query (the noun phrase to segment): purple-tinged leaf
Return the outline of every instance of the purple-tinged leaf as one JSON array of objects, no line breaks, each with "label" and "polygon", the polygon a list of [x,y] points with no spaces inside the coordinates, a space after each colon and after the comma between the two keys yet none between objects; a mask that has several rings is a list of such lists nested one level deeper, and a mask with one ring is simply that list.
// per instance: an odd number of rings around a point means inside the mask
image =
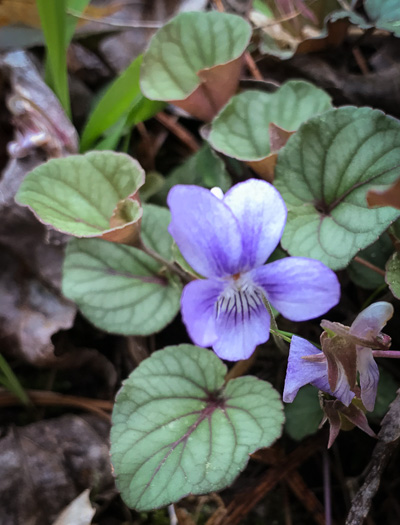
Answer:
[{"label": "purple-tinged leaf", "polygon": [[278,394],[270,384],[252,377],[243,377],[231,380],[224,387],[225,365],[210,351],[190,345],[181,345],[158,351],[139,365],[125,382],[117,398],[113,414],[113,426],[111,434],[111,454],[119,488],[126,503],[140,511],[160,507],[175,501],[188,494],[202,494],[229,486],[246,465],[250,454],[259,448],[269,446],[280,436],[284,417],[282,404]]}]

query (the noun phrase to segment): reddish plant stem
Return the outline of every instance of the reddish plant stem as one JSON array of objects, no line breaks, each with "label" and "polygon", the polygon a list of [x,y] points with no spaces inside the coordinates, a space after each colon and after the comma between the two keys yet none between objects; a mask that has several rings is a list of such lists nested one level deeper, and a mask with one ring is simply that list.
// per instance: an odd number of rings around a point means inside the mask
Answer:
[{"label": "reddish plant stem", "polygon": [[[26,390],[27,395],[34,405],[43,406],[66,406],[78,408],[95,413],[110,422],[110,417],[107,412],[111,411],[113,407],[113,403],[109,401],[61,394],[54,392],[44,391]],[[0,407],[17,405],[22,403],[14,394],[5,391],[0,393]]]},{"label": "reddish plant stem", "polygon": [[323,460],[323,475],[324,497],[325,517],[326,525],[332,525],[332,511],[331,490],[330,467],[328,452],[324,449],[322,452]]},{"label": "reddish plant stem", "polygon": [[264,80],[262,75],[257,66],[256,63],[249,52],[245,52],[245,59],[246,65],[249,71],[255,80],[263,81]]},{"label": "reddish plant stem", "polygon": [[358,256],[356,256],[355,258],[354,256],[354,261],[365,266],[366,267],[384,277],[385,277],[385,271],[382,269],[373,264],[366,260]]},{"label": "reddish plant stem", "polygon": [[201,148],[194,136],[182,126],[172,117],[163,112],[159,112],[155,118],[172,133],[187,146],[189,150],[193,152],[196,152]]},{"label": "reddish plant stem", "polygon": [[390,358],[400,358],[400,351],[396,350],[373,350],[372,353],[375,359],[377,357]]}]

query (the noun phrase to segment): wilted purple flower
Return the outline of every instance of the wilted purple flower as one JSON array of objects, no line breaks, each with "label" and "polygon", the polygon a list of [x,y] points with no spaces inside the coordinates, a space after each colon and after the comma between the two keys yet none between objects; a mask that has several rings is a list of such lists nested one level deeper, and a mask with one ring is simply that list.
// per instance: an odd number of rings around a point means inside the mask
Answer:
[{"label": "wilted purple flower", "polygon": [[[390,345],[390,337],[380,333],[382,329],[393,314],[393,306],[386,302],[378,302],[371,305],[359,314],[350,327],[324,320],[320,325],[328,331],[321,335],[322,352],[309,342],[297,336],[293,336],[291,343],[283,397],[284,402],[292,402],[300,388],[309,383],[340,400],[344,405],[349,406],[356,392],[360,392],[361,399],[366,409],[372,411],[374,407],[379,377],[378,367],[373,357],[372,349],[387,349]],[[357,371],[359,375],[359,388],[357,384]]]},{"label": "wilted purple flower", "polygon": [[337,304],[340,294],[340,288],[335,273],[320,262],[312,259],[292,257],[282,259],[263,265],[280,241],[286,221],[287,212],[285,204],[278,191],[271,184],[259,180],[251,179],[233,187],[220,199],[210,191],[201,187],[177,185],[169,192],[168,201],[172,216],[169,230],[184,257],[194,270],[207,278],[193,281],[185,286],[181,300],[182,316],[190,336],[195,343],[204,347],[211,346],[219,357],[233,361],[249,358],[257,345],[269,339],[270,317],[263,300],[264,296],[285,317],[294,321],[304,321],[321,315]]}]

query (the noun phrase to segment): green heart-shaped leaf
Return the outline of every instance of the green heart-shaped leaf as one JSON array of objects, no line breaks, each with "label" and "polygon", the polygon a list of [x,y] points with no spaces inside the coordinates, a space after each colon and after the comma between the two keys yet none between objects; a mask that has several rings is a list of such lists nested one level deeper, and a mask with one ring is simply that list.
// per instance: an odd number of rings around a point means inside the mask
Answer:
[{"label": "green heart-shaped leaf", "polygon": [[111,433],[111,448],[112,460],[117,478],[117,485],[126,504],[139,510],[147,510],[163,506],[175,501],[190,493],[201,494],[221,489],[229,485],[246,466],[249,454],[259,448],[269,446],[280,436],[284,417],[279,395],[268,383],[249,376],[231,380],[224,386],[226,367],[212,351],[190,345],[182,345],[167,348],[157,352],[138,366],[124,383],[117,397],[113,413],[113,425]]},{"label": "green heart-shaped leaf", "polygon": [[253,161],[263,159],[271,153],[270,143],[269,126],[272,123],[288,131],[295,131],[305,121],[314,116],[332,108],[330,97],[327,93],[311,84],[303,81],[288,81],[274,93],[254,91],[247,91],[234,97],[230,101],[213,121],[211,132],[208,139],[213,148],[229,156],[240,160]]},{"label": "green heart-shaped leaf", "polygon": [[200,85],[199,71],[232,61],[240,56],[245,50],[251,35],[251,28],[245,20],[235,15],[215,12],[186,12],[179,15],[166,24],[154,35],[144,56],[141,72],[141,87],[144,95],[151,99],[160,100],[177,100],[184,99]]},{"label": "green heart-shaped leaf", "polygon": [[363,8],[367,16],[364,17],[352,11],[348,10],[339,11],[332,13],[329,20],[335,20],[341,18],[348,18],[350,22],[358,26],[363,29],[374,27],[392,32],[396,36],[400,36],[400,5],[398,0],[365,0],[363,4]]},{"label": "green heart-shaped leaf", "polygon": [[375,26],[381,29],[385,29],[393,33],[397,36],[400,36],[400,5],[398,0],[365,0],[364,7],[370,20],[372,20]]},{"label": "green heart-shaped leaf", "polygon": [[[173,319],[179,310],[182,287],[178,279],[165,271],[160,264],[139,249],[108,242],[98,239],[73,239],[68,245],[64,264],[63,281],[63,292],[65,296],[77,303],[83,314],[94,324],[100,328],[115,333],[135,335],[147,335],[161,330]],[[165,257],[171,259],[172,239],[166,230],[171,219],[168,209],[147,205],[142,219],[142,239],[145,244]]]},{"label": "green heart-shaped leaf", "polygon": [[392,184],[399,177],[400,165],[400,122],[378,111],[367,108],[343,107],[313,118],[302,125],[296,134],[292,136],[279,154],[276,169],[275,185],[282,195],[288,207],[288,218],[281,245],[292,255],[319,259],[333,269],[344,268],[357,252],[373,243],[381,234],[399,215],[399,211],[388,207],[373,209],[367,207],[366,192],[373,187]]},{"label": "green heart-shaped leaf", "polygon": [[394,296],[398,299],[400,299],[400,257],[398,253],[399,252],[395,252],[389,260],[386,266],[386,273],[385,280]]},{"label": "green heart-shaped leaf", "polygon": [[[176,102],[187,100],[185,105],[179,104],[183,108],[202,119],[210,120],[236,90],[241,68],[241,58],[251,37],[251,27],[243,18],[230,14],[215,12],[184,12],[177,16],[159,30],[151,40],[149,47],[143,58],[140,83],[143,94],[151,100],[168,100]],[[216,67],[224,66],[224,70]],[[194,96],[189,100],[190,95]]]},{"label": "green heart-shaped leaf", "polygon": [[[17,202],[30,207],[40,220],[63,232],[80,237],[96,237],[124,228],[137,222],[143,213],[138,203],[129,199],[144,182],[144,173],[139,163],[128,155],[106,151],[98,151],[80,155],[76,155],[50,161],[39,166],[26,176],[16,196]],[[125,221],[117,226],[112,226],[112,219],[117,207],[125,211]]]}]

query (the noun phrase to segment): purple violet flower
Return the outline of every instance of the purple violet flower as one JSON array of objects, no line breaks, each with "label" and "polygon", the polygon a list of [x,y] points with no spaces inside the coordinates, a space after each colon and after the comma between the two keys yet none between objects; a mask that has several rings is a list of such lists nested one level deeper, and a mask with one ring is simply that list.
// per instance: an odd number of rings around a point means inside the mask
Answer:
[{"label": "purple violet flower", "polygon": [[[297,336],[292,336],[283,396],[283,401],[288,403],[293,401],[299,389],[309,383],[340,400],[344,405],[349,406],[356,393],[360,396],[363,404],[368,411],[372,411],[374,407],[379,377],[378,367],[373,357],[372,349],[387,349],[390,345],[390,337],[380,332],[394,313],[393,306],[386,302],[378,302],[369,306],[358,315],[350,327],[323,320],[320,325],[328,331],[321,335],[322,352],[309,342]],[[357,384],[357,371],[359,375],[359,388]]]},{"label": "purple violet flower", "polygon": [[185,286],[181,300],[182,317],[190,336],[197,345],[205,347],[211,346],[220,358],[234,361],[248,358],[258,344],[263,343],[269,339],[270,316],[264,303],[264,297],[285,317],[294,321],[303,321],[320,316],[339,302],[340,287],[335,273],[319,261],[297,257],[289,257],[263,265],[279,243],[285,225],[287,213],[285,203],[277,190],[271,184],[259,180],[251,179],[233,187],[220,198],[205,188],[178,184],[169,191],[168,202],[172,217],[169,230],[183,256],[195,271],[207,278],[193,281]]}]

